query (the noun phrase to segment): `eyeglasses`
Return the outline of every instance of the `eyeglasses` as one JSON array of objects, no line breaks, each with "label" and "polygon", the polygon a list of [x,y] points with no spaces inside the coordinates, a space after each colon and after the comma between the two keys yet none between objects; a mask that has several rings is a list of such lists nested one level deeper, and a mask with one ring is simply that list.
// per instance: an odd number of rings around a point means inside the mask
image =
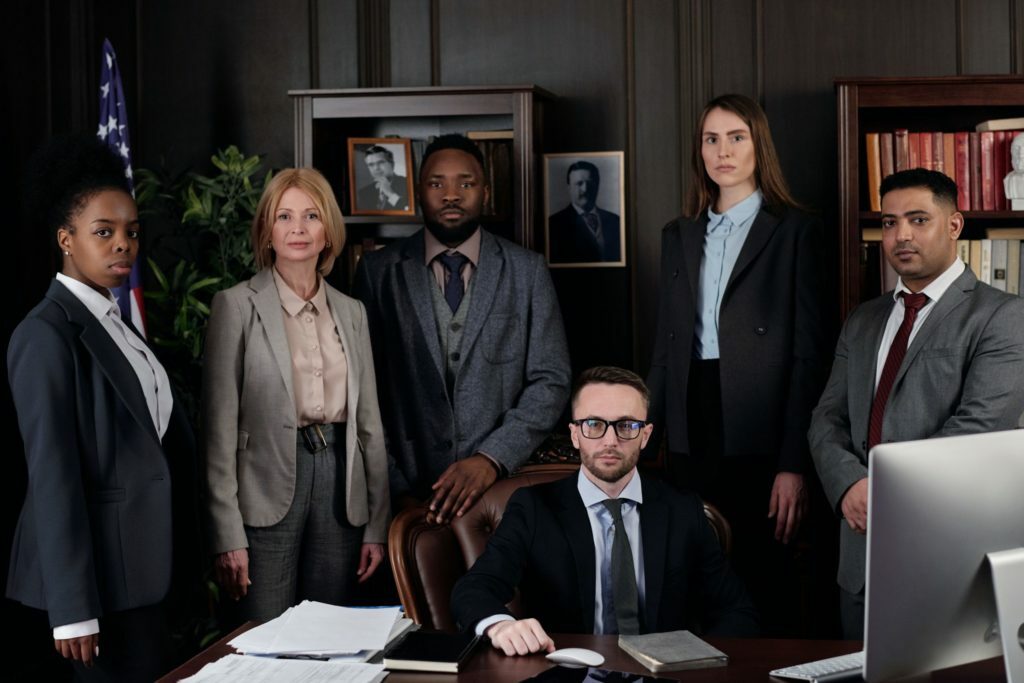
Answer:
[{"label": "eyeglasses", "polygon": [[643,420],[625,419],[609,421],[598,418],[584,418],[570,421],[579,428],[583,436],[590,439],[598,439],[604,436],[609,426],[613,426],[617,437],[623,440],[632,440],[637,438],[648,422]]}]

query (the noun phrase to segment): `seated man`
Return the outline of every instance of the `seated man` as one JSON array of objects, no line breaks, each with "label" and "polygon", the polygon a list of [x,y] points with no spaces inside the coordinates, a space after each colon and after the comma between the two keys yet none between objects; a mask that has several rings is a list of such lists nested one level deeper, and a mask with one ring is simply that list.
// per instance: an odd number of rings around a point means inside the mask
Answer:
[{"label": "seated man", "polygon": [[[609,634],[659,632],[688,628],[697,616],[707,632],[722,635],[757,635],[755,611],[742,586],[728,566],[697,496],[679,493],[657,481],[638,474],[635,463],[653,428],[647,423],[648,391],[641,378],[628,370],[598,366],[581,374],[572,398],[571,439],[580,452],[583,465],[578,476],[518,490],[511,497],[502,520],[481,557],[453,589],[452,610],[461,629],[473,628],[510,656],[555,649],[541,622],[554,632]],[[513,619],[506,605],[520,588],[523,619]]]}]

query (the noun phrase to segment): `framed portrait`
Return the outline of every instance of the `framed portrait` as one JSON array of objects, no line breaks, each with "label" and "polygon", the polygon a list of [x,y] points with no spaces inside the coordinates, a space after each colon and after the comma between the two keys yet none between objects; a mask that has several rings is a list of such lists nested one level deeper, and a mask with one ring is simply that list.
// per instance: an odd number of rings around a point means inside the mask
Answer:
[{"label": "framed portrait", "polygon": [[624,201],[624,153],[619,151],[544,154],[545,222],[545,252],[549,268],[624,267],[626,262],[625,222],[623,217]]},{"label": "framed portrait", "polygon": [[348,163],[351,215],[415,216],[411,145],[408,138],[348,138]]}]

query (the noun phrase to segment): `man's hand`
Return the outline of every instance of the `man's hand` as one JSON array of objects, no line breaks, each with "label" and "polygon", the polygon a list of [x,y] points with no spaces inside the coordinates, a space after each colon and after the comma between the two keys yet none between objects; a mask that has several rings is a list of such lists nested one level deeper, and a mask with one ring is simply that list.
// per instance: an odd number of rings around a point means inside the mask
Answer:
[{"label": "man's hand", "polygon": [[858,534],[866,534],[867,528],[867,512],[868,480],[866,477],[859,480],[848,489],[841,501],[841,511],[851,529]]},{"label": "man's hand", "polygon": [[93,658],[99,654],[99,633],[87,635],[73,638],[57,640],[54,641],[55,648],[64,658],[82,662],[85,667],[93,667]]},{"label": "man's hand", "polygon": [[384,556],[384,545],[375,543],[364,543],[361,548],[360,561],[356,574],[360,577],[357,582],[362,583],[369,579],[373,574],[382,561]]},{"label": "man's hand", "polygon": [[556,649],[553,642],[536,619],[529,619],[500,621],[490,626],[485,633],[490,639],[493,647],[502,650],[507,656],[524,655],[541,651],[552,652]]},{"label": "man's hand", "polygon": [[497,472],[495,466],[487,456],[478,453],[465,459],[456,462],[449,466],[432,487],[434,493],[429,503],[429,510],[427,514],[427,522],[433,524],[448,524],[454,516],[462,516],[497,479]]},{"label": "man's hand", "polygon": [[770,498],[769,505],[768,517],[776,519],[774,538],[788,544],[797,532],[808,505],[803,475],[789,472],[778,472],[775,478]]},{"label": "man's hand", "polygon": [[392,206],[395,206],[400,196],[392,187],[392,179],[385,175],[373,178],[379,194],[387,199],[388,203]]},{"label": "man's hand", "polygon": [[246,595],[248,587],[251,583],[248,573],[248,555],[246,547],[218,554],[214,563],[214,570],[217,581],[229,595],[233,599],[237,601]]}]

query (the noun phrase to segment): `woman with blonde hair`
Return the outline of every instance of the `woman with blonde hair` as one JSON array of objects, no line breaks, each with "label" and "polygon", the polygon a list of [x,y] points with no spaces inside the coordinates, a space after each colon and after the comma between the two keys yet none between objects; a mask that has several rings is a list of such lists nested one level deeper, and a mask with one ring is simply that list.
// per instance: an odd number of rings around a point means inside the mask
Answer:
[{"label": "woman with blonde hair", "polygon": [[207,504],[217,580],[240,607],[243,618],[269,620],[303,599],[339,604],[351,601],[356,581],[369,579],[383,559],[389,508],[387,467],[366,315],[362,304],[331,287],[325,280],[343,246],[346,232],[334,194],[325,178],[312,168],[283,169],[267,184],[253,221],[252,242],[257,275],[215,295],[206,341],[203,394]]}]

